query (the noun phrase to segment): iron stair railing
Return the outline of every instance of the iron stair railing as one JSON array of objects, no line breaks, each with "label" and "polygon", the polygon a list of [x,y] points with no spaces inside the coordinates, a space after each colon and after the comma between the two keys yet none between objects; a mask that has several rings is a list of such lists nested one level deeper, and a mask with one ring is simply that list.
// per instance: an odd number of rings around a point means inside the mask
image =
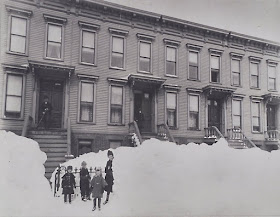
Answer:
[{"label": "iron stair railing", "polygon": [[143,141],[138,125],[136,121],[134,121],[128,124],[129,126],[129,133],[131,134],[135,133],[137,137],[139,140],[139,141],[141,145]]},{"label": "iron stair railing", "polygon": [[169,140],[168,141],[176,143],[176,142],[172,134],[171,133],[169,128],[166,123],[162,124],[157,125],[158,129],[158,136],[165,139],[165,140]]},{"label": "iron stair railing", "polygon": [[248,148],[258,147],[242,132],[243,131],[239,128],[230,128],[232,129],[227,129],[228,140],[240,141],[243,142],[244,145]]}]

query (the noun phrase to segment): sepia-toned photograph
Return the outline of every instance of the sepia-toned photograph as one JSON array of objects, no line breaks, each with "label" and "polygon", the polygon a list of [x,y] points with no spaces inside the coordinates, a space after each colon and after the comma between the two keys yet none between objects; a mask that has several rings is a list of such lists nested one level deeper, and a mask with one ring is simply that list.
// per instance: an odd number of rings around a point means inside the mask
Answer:
[{"label": "sepia-toned photograph", "polygon": [[212,217],[280,217],[280,0],[23,0],[0,0],[0,217]]}]

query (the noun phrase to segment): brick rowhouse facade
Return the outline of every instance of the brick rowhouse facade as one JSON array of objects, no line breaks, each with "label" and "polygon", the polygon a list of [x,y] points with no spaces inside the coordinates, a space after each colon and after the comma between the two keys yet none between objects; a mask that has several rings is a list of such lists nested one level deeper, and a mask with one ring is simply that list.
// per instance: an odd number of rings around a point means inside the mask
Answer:
[{"label": "brick rowhouse facade", "polygon": [[[143,137],[154,137],[159,134],[160,126],[166,124],[178,144],[205,141],[205,128],[216,126],[225,138],[231,132],[227,129],[238,128],[259,147],[269,150],[278,148],[280,123],[279,92],[279,52],[280,44],[270,41],[198,24],[162,15],[102,1],[78,0],[1,0],[1,49],[0,88],[3,92],[0,96],[0,129],[10,130],[20,134],[24,126],[25,120],[30,116],[31,121],[26,135],[32,134],[36,138],[36,126],[41,118],[40,107],[44,97],[48,96],[53,106],[51,125],[49,136],[39,136],[45,132],[40,125],[37,129],[39,144],[52,160],[49,164],[51,172],[59,160],[59,153],[66,154],[68,149],[75,157],[86,152],[131,145],[131,129],[135,120]],[[67,129],[71,131],[71,149],[55,143],[61,135],[65,140]],[[46,146],[48,138],[55,141],[51,144]],[[270,129],[273,134],[271,139]]]}]

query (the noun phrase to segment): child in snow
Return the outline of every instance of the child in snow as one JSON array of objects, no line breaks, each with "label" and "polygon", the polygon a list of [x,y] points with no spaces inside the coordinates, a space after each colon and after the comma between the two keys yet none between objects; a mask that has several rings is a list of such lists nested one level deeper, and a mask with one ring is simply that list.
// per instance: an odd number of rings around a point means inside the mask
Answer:
[{"label": "child in snow", "polygon": [[114,180],[112,166],[112,162],[114,158],[113,153],[111,150],[108,150],[107,155],[109,159],[107,162],[105,169],[106,176],[105,177],[105,181],[106,181],[108,185],[105,188],[105,192],[106,190],[107,194],[105,202],[103,204],[105,205],[109,200],[109,196],[111,192],[113,192],[112,188],[114,183]]},{"label": "child in snow", "polygon": [[81,199],[84,201],[89,200],[90,196],[89,198],[89,191],[90,177],[89,172],[86,166],[87,166],[87,164],[84,160],[81,165],[82,167],[80,171],[80,185],[81,195]]},{"label": "child in snow", "polygon": [[91,181],[91,185],[93,201],[93,207],[92,211],[94,211],[96,208],[96,200],[98,200],[98,207],[100,211],[101,209],[101,199],[103,196],[104,188],[107,184],[105,180],[102,176],[102,174],[101,167],[97,167],[96,169],[95,167],[95,176],[93,177]]},{"label": "child in snow", "polygon": [[74,194],[74,188],[76,188],[75,177],[72,172],[72,166],[69,166],[68,165],[66,174],[62,177],[62,186],[63,190],[62,194],[64,194],[64,203],[67,203],[67,197],[68,195],[70,205],[71,203],[71,194]]}]

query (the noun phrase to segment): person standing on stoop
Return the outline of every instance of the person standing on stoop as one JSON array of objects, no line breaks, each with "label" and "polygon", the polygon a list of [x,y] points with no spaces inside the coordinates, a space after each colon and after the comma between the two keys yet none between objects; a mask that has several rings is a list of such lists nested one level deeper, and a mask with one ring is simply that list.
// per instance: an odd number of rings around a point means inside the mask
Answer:
[{"label": "person standing on stoop", "polygon": [[109,196],[112,191],[113,193],[113,188],[114,180],[112,166],[112,162],[114,158],[113,152],[110,150],[108,150],[107,155],[109,159],[107,162],[105,169],[106,176],[105,177],[105,181],[106,181],[108,185],[105,188],[105,190],[107,193],[106,199],[104,203],[103,202],[104,206],[109,200]]},{"label": "person standing on stoop", "polygon": [[44,96],[44,100],[41,106],[42,112],[42,121],[44,124],[44,128],[47,129],[48,129],[50,125],[51,117],[52,106],[50,102],[49,103],[49,99],[48,96]]}]

